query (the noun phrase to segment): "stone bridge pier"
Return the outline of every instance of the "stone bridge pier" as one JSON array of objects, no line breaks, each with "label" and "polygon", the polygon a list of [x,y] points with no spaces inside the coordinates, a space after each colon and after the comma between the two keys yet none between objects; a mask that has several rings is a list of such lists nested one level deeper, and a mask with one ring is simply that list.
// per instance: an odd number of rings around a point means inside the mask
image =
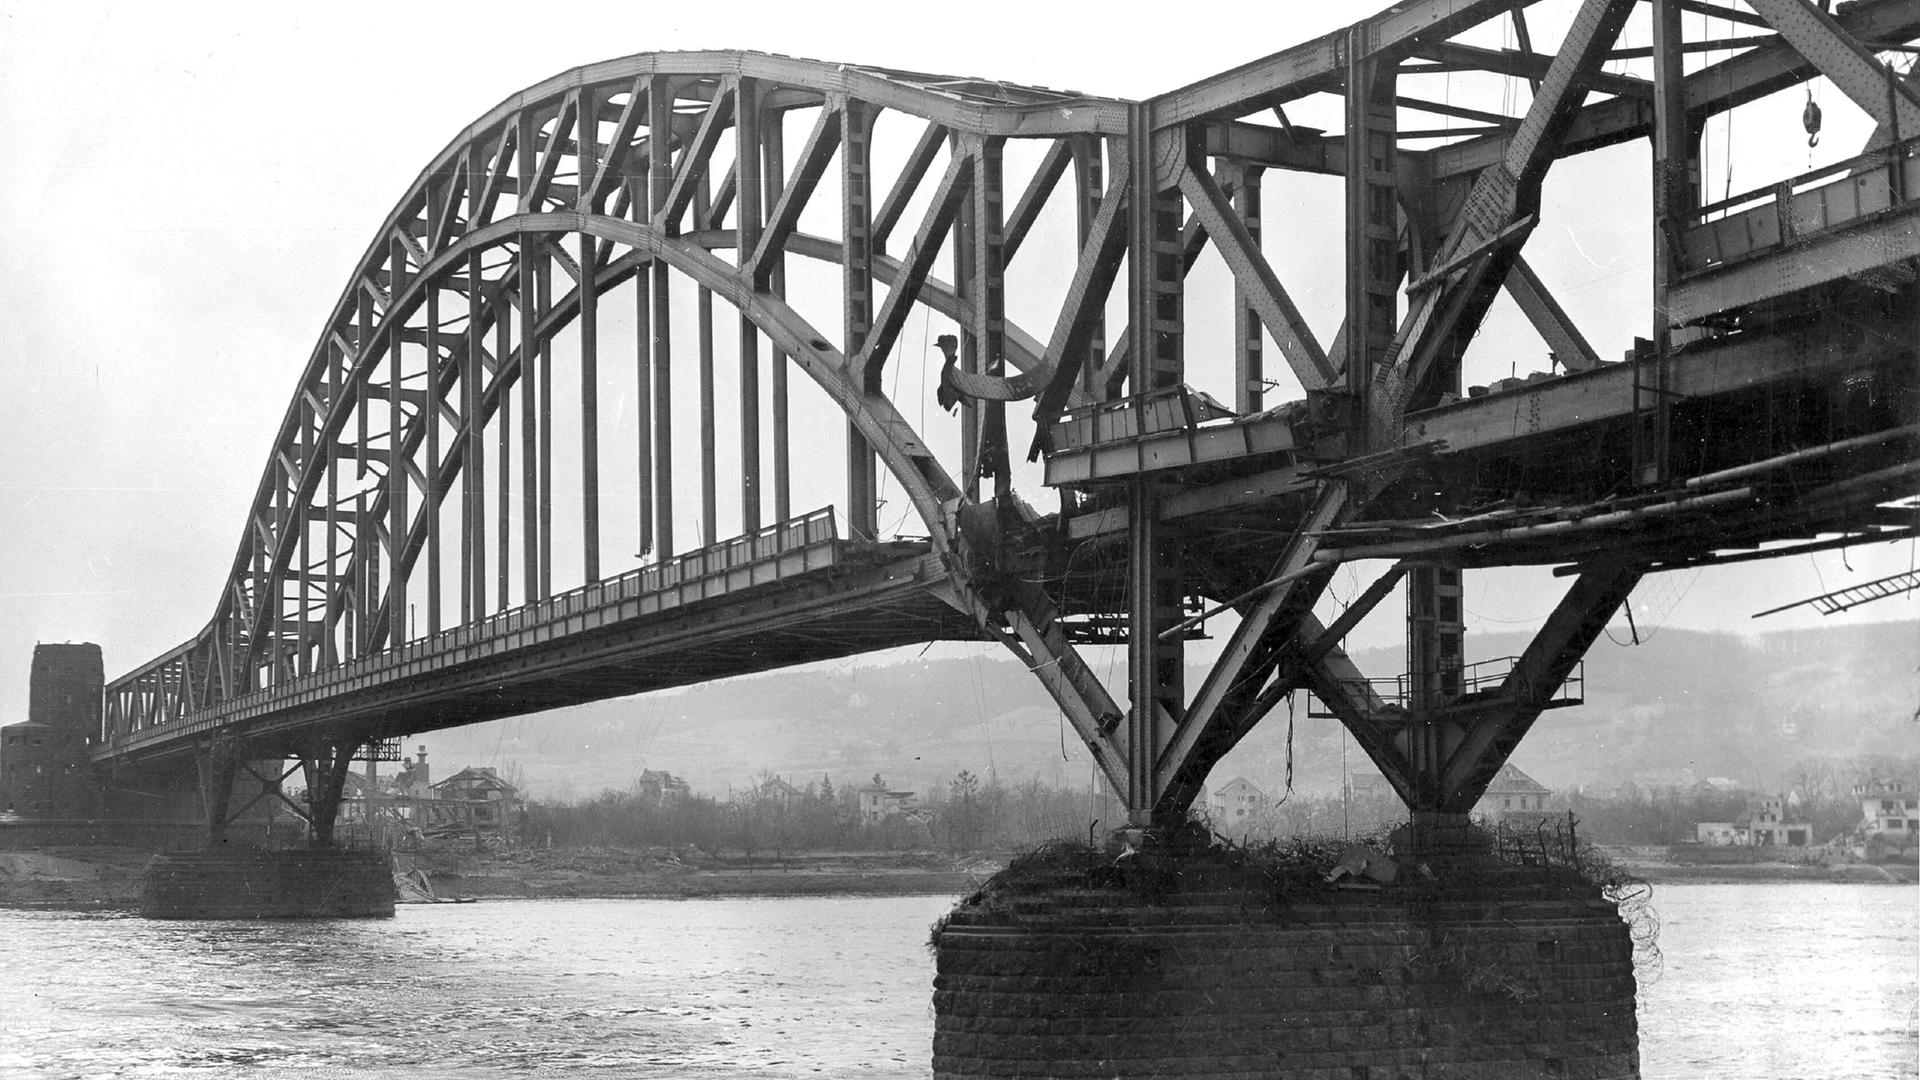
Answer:
[{"label": "stone bridge pier", "polygon": [[[312,739],[294,748],[291,759],[235,740],[214,740],[194,749],[194,763],[205,826],[205,847],[159,855],[149,867],[143,886],[141,913],[151,919],[392,917],[396,896],[389,853],[376,847],[343,844],[335,832],[351,762],[363,753],[361,739]],[[297,773],[305,776],[306,799],[290,798],[283,785]],[[283,807],[282,822],[305,827],[275,829],[260,807]]]},{"label": "stone bridge pier", "polygon": [[1615,904],[1592,879],[1572,868],[1520,864],[1475,844],[1468,830],[1448,828],[1454,842],[1443,851],[1430,822],[1425,844],[1392,854],[1393,880],[1325,880],[1318,868],[1238,862],[1214,852],[1145,848],[1117,860],[1104,854],[1081,865],[1019,866],[962,903],[936,930],[934,1075],[945,1080],[991,1076],[1076,1077],[1288,1078],[1292,1080],[1506,1080],[1510,1078],[1629,1078],[1639,1076],[1632,937]]}]

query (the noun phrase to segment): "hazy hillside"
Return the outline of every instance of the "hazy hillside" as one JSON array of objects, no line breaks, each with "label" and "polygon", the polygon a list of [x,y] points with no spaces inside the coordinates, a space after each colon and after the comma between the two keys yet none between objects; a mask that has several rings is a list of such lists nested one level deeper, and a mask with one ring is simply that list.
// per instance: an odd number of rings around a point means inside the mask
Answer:
[{"label": "hazy hillside", "polygon": [[[995,771],[1004,782],[1034,776],[1083,786],[1091,775],[1087,756],[1035,680],[1009,656],[984,650],[972,658],[846,661],[424,735],[440,776],[465,765],[517,766],[536,795],[565,798],[628,785],[642,768],[668,769],[715,795],[765,769],[803,783],[830,774],[837,785],[883,773],[892,784],[923,790],[963,769]],[[1638,646],[1601,640],[1585,663],[1586,706],[1545,713],[1515,756],[1516,763],[1552,787],[1623,780],[1638,770],[1692,768],[1696,774],[1768,784],[1800,758],[1914,753],[1920,732],[1920,620],[1842,629],[1747,636],[1662,629]],[[1295,702],[1292,747],[1296,786],[1320,792],[1338,788],[1343,740],[1353,770],[1367,765],[1333,720],[1308,718],[1303,697]],[[1285,782],[1289,712],[1284,704],[1220,765],[1215,783],[1241,774],[1274,791]],[[1472,659],[1512,655],[1524,648],[1525,635],[1471,637]],[[1400,658],[1389,650],[1356,656],[1363,669],[1382,676],[1398,671]]]}]

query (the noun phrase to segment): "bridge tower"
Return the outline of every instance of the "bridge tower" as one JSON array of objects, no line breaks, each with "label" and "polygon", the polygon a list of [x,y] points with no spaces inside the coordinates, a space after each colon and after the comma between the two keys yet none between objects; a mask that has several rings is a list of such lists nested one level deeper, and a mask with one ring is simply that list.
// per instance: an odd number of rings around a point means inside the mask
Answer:
[{"label": "bridge tower", "polygon": [[28,818],[80,819],[94,816],[101,809],[103,793],[93,780],[88,760],[89,748],[98,731],[101,690],[104,678],[100,646],[90,643],[36,644],[30,671],[28,712],[25,721],[0,726],[0,807]]}]

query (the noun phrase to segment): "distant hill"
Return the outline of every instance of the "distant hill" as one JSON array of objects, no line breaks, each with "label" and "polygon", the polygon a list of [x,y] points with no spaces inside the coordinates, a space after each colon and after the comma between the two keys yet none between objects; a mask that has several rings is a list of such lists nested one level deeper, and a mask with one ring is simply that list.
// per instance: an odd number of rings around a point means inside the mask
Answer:
[{"label": "distant hill", "polygon": [[[984,651],[969,658],[881,658],[813,666],[438,732],[409,741],[428,745],[438,776],[468,765],[516,766],[535,796],[568,798],[628,786],[643,768],[666,769],[689,780],[697,792],[720,795],[765,769],[801,784],[830,775],[837,786],[884,774],[890,785],[925,791],[964,768],[1011,782],[1030,777],[1081,787],[1091,778],[1089,758],[1035,679],[1007,654]],[[1585,706],[1545,713],[1515,756],[1516,764],[1554,789],[1629,779],[1636,771],[1680,769],[1766,786],[1802,758],[1914,753],[1920,726],[1920,620],[1746,636],[1663,628],[1637,646],[1601,640],[1585,661]],[[1350,770],[1368,765],[1334,721],[1306,717],[1303,697],[1295,702],[1292,754],[1297,789],[1323,792],[1339,789],[1343,740]],[[1241,774],[1272,792],[1284,785],[1288,758],[1288,707],[1284,704],[1216,768],[1215,784]],[[1469,639],[1471,659],[1498,657],[1521,652],[1527,634],[1477,634]],[[1397,649],[1357,654],[1362,670],[1385,676],[1401,670]]]}]

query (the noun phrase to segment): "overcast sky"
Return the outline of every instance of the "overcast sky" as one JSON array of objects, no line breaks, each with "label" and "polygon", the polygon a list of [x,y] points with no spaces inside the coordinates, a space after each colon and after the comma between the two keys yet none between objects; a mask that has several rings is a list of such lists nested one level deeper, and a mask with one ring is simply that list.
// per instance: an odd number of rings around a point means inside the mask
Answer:
[{"label": "overcast sky", "polygon": [[[1179,33],[1118,17],[1128,5],[965,5],[329,4],[0,3],[0,401],[0,722],[24,718],[29,651],[35,641],[100,641],[111,678],[192,635],[210,617],[278,422],[330,308],[374,230],[426,161],[468,122],[518,89],[578,64],[651,49],[740,48],[994,78],[1122,97],[1148,97],[1364,16],[1375,5],[1289,4],[1193,21]],[[1647,331],[1643,151],[1630,150],[1580,176],[1582,158],[1561,167],[1530,255],[1606,357]],[[1635,606],[1667,625],[1746,629],[1818,624],[1810,612],[1750,621],[1753,611],[1910,568],[1912,546],[1887,547],[1649,579]],[[1830,125],[1818,159],[1802,145],[1793,96],[1732,132],[1709,130],[1708,188],[1748,189],[1856,149],[1865,128],[1831,89],[1821,91]],[[1470,587],[1468,607],[1476,629],[1512,629],[1551,608],[1543,579],[1488,578]],[[1330,340],[1339,302],[1309,244],[1281,263],[1317,331]],[[1845,620],[1913,619],[1912,598],[1878,603]],[[1300,210],[1300,227],[1336,246],[1338,234]],[[1269,235],[1295,208],[1268,195]]]}]

